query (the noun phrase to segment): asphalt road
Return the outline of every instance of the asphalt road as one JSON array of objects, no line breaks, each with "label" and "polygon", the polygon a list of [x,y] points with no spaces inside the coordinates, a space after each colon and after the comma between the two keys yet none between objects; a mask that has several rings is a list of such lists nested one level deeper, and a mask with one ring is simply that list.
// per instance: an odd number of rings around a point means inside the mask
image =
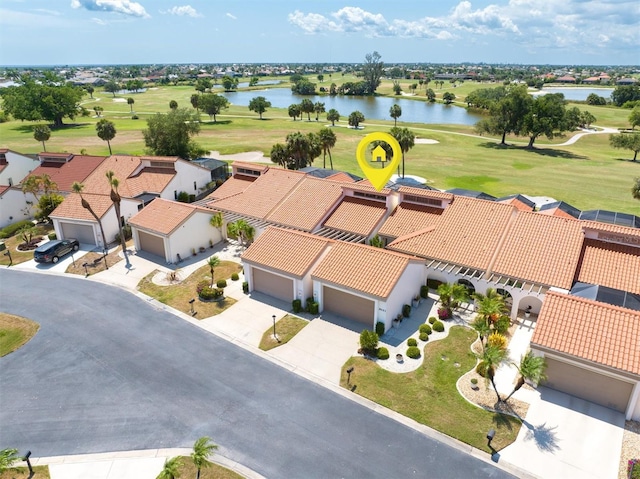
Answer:
[{"label": "asphalt road", "polygon": [[36,320],[42,325],[35,337],[21,349],[0,359],[0,448],[32,449],[34,457],[170,447],[190,447],[197,438],[208,434],[220,447],[220,453],[270,478],[352,478],[375,477],[499,478],[514,477],[497,468],[426,436],[294,374],[163,311],[118,288],[86,280],[1,269],[0,274],[0,310]]}]

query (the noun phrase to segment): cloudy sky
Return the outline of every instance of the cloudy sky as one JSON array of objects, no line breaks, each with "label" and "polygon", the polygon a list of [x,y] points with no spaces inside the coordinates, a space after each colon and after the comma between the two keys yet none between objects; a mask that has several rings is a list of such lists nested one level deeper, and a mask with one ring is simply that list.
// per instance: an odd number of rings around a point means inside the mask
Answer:
[{"label": "cloudy sky", "polygon": [[0,65],[181,63],[362,62],[366,53],[378,50],[384,62],[476,62],[568,65],[573,64],[640,64],[640,2],[636,0],[375,0],[360,1],[340,0],[184,0],[93,0],[0,0]]}]

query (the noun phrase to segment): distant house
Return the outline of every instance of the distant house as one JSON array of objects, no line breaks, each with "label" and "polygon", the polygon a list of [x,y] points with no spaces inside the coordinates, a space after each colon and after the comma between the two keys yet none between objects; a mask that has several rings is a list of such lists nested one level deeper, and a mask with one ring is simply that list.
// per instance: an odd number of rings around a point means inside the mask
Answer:
[{"label": "distant house", "polygon": [[638,82],[638,80],[634,78],[621,78],[616,81],[616,84],[620,86],[625,86],[636,85]]},{"label": "distant house", "polygon": [[574,77],[567,75],[559,77],[555,80],[557,83],[574,84],[576,83],[576,79]]}]

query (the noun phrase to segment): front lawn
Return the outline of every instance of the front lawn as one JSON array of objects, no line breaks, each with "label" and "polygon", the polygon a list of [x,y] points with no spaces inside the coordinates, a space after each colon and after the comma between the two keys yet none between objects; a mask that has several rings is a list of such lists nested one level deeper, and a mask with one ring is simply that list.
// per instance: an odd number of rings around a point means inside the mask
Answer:
[{"label": "front lawn", "polygon": [[[222,466],[214,463],[209,463],[208,466],[201,469],[200,479],[244,479],[244,476]],[[182,456],[181,458],[183,465],[178,468],[180,475],[175,477],[188,478],[192,478],[196,477],[197,470],[190,457],[188,456]]]},{"label": "front lawn", "polygon": [[39,328],[39,324],[28,319],[4,313],[0,313],[0,357],[4,356],[18,349],[31,339],[37,332]]},{"label": "front lawn", "polygon": [[[455,325],[445,339],[427,344],[425,348],[423,365],[417,370],[409,373],[399,374],[390,372],[381,368],[373,361],[358,357],[350,358],[343,367],[341,377],[341,385],[375,402],[481,450],[489,452],[486,437],[488,431],[493,428],[497,431],[492,446],[498,451],[515,441],[521,424],[519,420],[513,417],[486,411],[467,402],[457,391],[456,384],[459,377],[475,367],[476,359],[469,347],[477,338],[477,334],[469,329]],[[348,387],[346,369],[351,366],[355,368]]]},{"label": "front lawn", "polygon": [[260,343],[259,348],[265,351],[287,343],[310,322],[298,317],[288,314],[276,322],[276,331],[277,341],[273,336],[273,329],[269,328],[264,334]]},{"label": "front lawn", "polygon": [[[23,263],[33,259],[34,255],[34,250],[24,251],[18,251],[17,246],[25,241],[23,239],[20,234],[16,234],[9,238],[0,240],[4,242],[6,247],[5,251],[0,252],[0,265],[4,265],[8,266],[10,263],[9,256],[5,255],[9,250],[13,265]],[[36,234],[33,236],[42,236],[44,237],[51,232],[53,232],[53,225],[38,225],[36,228]]]},{"label": "front lawn", "polygon": [[[105,267],[104,254],[101,252],[92,251],[71,263],[66,270],[67,273],[85,276],[89,276],[108,269],[107,266],[111,267],[123,259],[119,254],[122,250],[120,246],[106,256],[107,265]],[[85,270],[84,264],[87,265]]]},{"label": "front lawn", "polygon": [[41,479],[50,479],[49,468],[48,466],[33,466],[34,475],[30,477],[29,471],[27,467],[14,467],[10,468],[3,472],[0,472],[0,479],[28,479],[32,478]]},{"label": "front lawn", "polygon": [[[155,271],[142,279],[138,285],[138,290],[183,313],[190,314],[191,309],[190,300],[195,298],[194,309],[196,313],[195,318],[202,319],[219,314],[237,301],[228,297],[219,302],[204,302],[199,300],[196,287],[201,280],[211,280],[209,265],[204,265],[179,283],[164,286],[153,283],[152,279],[159,271]],[[229,261],[222,261],[214,270],[214,280],[226,279],[228,284],[231,283],[230,276],[241,271],[241,266],[237,263]]]}]

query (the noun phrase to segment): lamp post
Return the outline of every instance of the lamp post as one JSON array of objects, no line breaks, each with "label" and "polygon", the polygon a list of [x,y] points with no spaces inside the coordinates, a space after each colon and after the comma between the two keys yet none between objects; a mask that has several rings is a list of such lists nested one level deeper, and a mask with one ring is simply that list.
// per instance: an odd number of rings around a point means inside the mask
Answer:
[{"label": "lamp post", "polygon": [[276,335],[276,314],[272,315],[273,323],[273,335],[275,340],[278,341],[278,339]]},{"label": "lamp post", "polygon": [[194,310],[194,306],[195,298],[191,298],[193,299],[189,300],[190,308],[190,312],[193,317],[196,313]]},{"label": "lamp post", "polygon": [[8,266],[12,266],[12,259],[11,254],[9,249],[7,249],[7,251],[3,254],[6,256],[8,256],[10,262]]},{"label": "lamp post", "polygon": [[496,432],[495,429],[490,429],[488,432],[486,437],[488,442],[487,441],[487,445],[490,449],[492,453],[492,455],[496,453],[497,452],[493,447],[491,443],[494,437]]}]

